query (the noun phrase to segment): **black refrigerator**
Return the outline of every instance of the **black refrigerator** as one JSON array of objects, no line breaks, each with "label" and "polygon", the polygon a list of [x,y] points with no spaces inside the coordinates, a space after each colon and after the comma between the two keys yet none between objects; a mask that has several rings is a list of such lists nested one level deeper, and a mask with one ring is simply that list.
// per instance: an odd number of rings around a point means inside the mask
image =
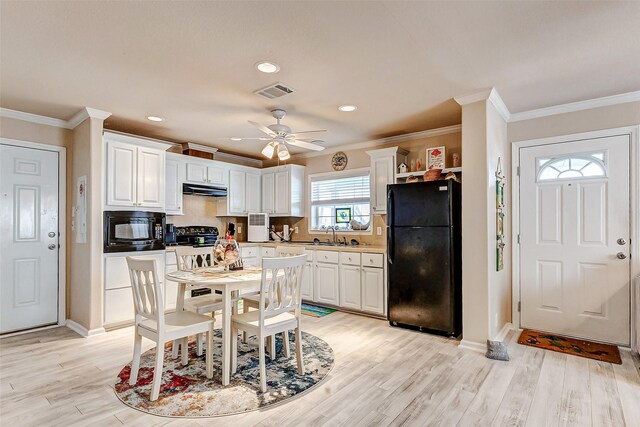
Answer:
[{"label": "black refrigerator", "polygon": [[461,184],[453,180],[436,181],[391,185],[387,186],[387,255],[388,277],[388,320],[392,326],[401,326],[449,336],[459,336],[462,330],[461,257]]}]

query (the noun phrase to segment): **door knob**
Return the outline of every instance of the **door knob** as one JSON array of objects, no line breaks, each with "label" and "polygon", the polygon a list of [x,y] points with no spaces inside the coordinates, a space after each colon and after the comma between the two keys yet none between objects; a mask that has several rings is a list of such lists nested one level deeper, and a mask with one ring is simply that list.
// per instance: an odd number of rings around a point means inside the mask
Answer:
[{"label": "door knob", "polygon": [[626,245],[627,241],[623,238],[619,238],[618,240],[617,238],[617,244],[620,245]]},{"label": "door knob", "polygon": [[53,244],[49,244],[48,247],[49,250],[55,250],[57,245]]},{"label": "door knob", "polygon": [[616,255],[617,258],[622,260],[627,258],[627,255],[626,254],[622,252],[618,252]]}]

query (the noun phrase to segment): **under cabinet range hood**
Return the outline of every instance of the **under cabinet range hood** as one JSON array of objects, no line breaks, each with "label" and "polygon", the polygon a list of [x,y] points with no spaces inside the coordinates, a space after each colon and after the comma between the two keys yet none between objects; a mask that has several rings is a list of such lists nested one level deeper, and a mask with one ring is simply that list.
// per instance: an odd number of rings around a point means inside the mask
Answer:
[{"label": "under cabinet range hood", "polygon": [[227,197],[227,189],[223,187],[216,186],[210,185],[197,184],[183,183],[183,194],[204,196],[215,197]]}]

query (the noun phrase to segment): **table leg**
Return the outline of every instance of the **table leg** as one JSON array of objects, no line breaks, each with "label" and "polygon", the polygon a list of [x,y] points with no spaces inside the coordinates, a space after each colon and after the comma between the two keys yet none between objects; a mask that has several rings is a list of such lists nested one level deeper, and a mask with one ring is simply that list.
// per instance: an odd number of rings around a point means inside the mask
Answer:
[{"label": "table leg", "polygon": [[232,308],[231,297],[231,293],[226,286],[223,291],[222,326],[222,385],[227,386],[230,381],[230,363],[231,353],[230,349],[231,321],[231,314]]}]

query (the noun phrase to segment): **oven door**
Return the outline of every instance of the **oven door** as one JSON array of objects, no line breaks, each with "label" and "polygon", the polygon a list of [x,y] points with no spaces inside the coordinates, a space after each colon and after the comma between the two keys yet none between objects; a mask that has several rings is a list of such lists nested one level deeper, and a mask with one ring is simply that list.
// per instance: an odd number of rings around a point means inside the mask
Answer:
[{"label": "oven door", "polygon": [[125,252],[138,251],[161,250],[165,249],[164,239],[165,217],[164,213],[129,211],[104,211],[104,252]]}]

